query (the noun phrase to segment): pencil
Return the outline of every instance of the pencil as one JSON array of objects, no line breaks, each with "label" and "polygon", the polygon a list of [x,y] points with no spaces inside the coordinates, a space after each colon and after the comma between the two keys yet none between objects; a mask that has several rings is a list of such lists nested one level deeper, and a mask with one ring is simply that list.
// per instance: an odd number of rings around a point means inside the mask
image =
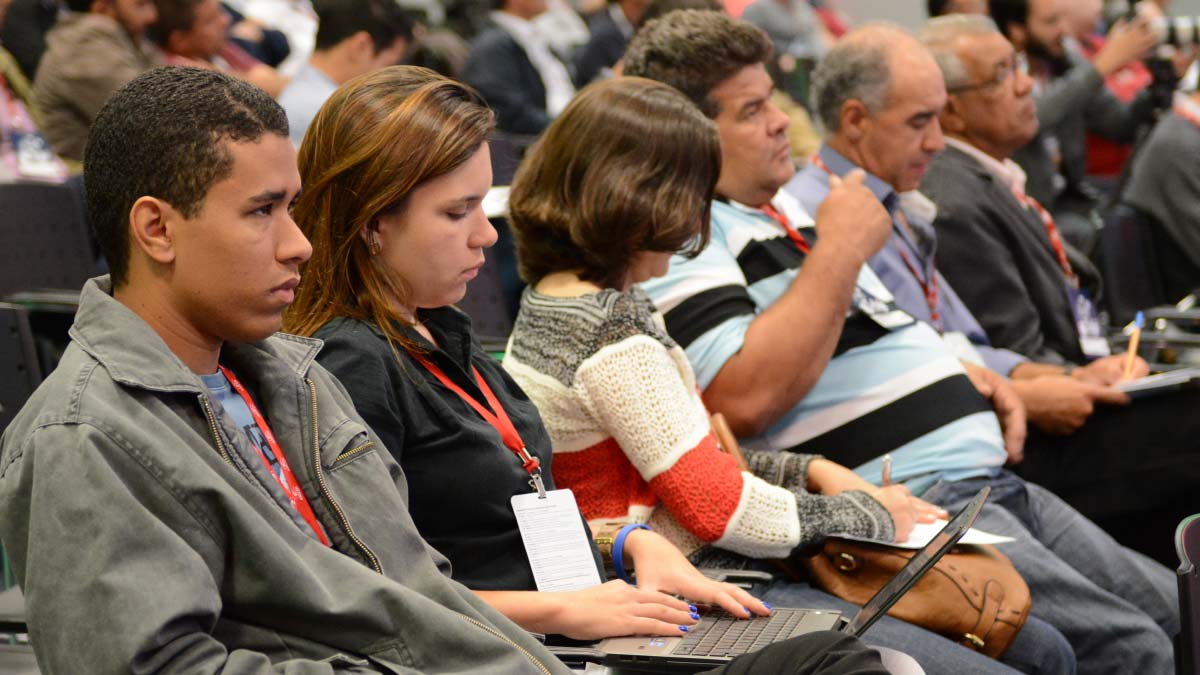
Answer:
[{"label": "pencil", "polygon": [[1126,380],[1130,379],[1137,353],[1141,330],[1144,324],[1144,317],[1142,312],[1138,311],[1135,318],[1133,329],[1131,333],[1127,351],[1122,379]]}]

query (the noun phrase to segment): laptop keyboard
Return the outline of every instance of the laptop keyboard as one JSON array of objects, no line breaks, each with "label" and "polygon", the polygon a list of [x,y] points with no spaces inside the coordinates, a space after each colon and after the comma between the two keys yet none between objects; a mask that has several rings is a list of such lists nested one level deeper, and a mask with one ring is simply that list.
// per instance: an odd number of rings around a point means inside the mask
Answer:
[{"label": "laptop keyboard", "polygon": [[750,619],[741,619],[720,609],[708,609],[703,612],[700,623],[692,628],[672,652],[676,655],[707,656],[734,656],[755,651],[771,643],[789,638],[807,614],[808,610],[783,608],[774,610],[770,617],[754,617]]}]

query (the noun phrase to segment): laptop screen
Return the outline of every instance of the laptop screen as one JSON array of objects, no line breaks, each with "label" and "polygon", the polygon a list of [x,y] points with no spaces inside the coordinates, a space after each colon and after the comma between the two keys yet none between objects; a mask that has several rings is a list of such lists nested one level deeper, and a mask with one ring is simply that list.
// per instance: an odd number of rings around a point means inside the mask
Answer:
[{"label": "laptop screen", "polygon": [[990,491],[990,487],[984,487],[976,495],[955,517],[922,548],[914,554],[907,564],[881,588],[845,626],[841,631],[859,637],[910,589],[966,532],[974,522]]}]

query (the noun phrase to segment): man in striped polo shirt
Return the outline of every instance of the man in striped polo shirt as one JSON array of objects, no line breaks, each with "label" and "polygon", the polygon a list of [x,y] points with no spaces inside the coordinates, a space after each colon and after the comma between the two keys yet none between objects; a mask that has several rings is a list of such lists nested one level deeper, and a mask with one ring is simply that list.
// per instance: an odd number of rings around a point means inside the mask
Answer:
[{"label": "man in striped polo shirt", "polygon": [[[1027,580],[1034,596],[1033,613],[1058,628],[1071,641],[1083,672],[1170,671],[1173,635],[1179,628],[1174,582],[1168,569],[1124,548],[1055,496],[1002,468],[1020,460],[1025,428],[1023,407],[1009,384],[995,372],[962,362],[933,329],[897,308],[890,293],[864,262],[888,239],[894,220],[859,169],[841,178],[826,174],[814,220],[782,187],[794,173],[784,138],[787,121],[769,101],[772,85],[763,65],[771,50],[746,25],[717,13],[681,12],[648,24],[633,38],[625,58],[625,73],[664,81],[683,91],[715,121],[721,137],[722,161],[709,246],[694,260],[674,259],[667,277],[643,285],[663,312],[670,335],[685,348],[709,407],[724,414],[749,447],[820,453],[854,468],[868,480],[881,481],[880,456],[890,452],[895,462],[892,476],[926,498],[953,510],[982,485],[993,486],[993,499],[980,516],[979,527],[1018,538],[1001,548]],[[905,138],[932,155],[943,147],[937,116],[947,97],[933,57],[910,36],[896,29],[871,28],[838,44],[822,66],[833,82],[866,84],[876,111],[889,102],[890,72],[905,73],[905,95],[919,103],[904,116]],[[923,162],[913,161],[897,168],[919,182]],[[848,56],[834,74],[826,66]]]}]

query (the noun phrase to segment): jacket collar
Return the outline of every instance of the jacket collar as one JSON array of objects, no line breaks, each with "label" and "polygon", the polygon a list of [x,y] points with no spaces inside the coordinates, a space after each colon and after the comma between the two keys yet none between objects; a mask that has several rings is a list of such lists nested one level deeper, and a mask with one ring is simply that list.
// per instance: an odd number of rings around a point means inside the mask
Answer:
[{"label": "jacket collar", "polygon": [[[206,391],[202,382],[167,346],[158,334],[129,308],[113,298],[110,277],[103,276],[88,280],[81,293],[80,304],[69,335],[76,344],[104,367],[112,379],[124,385],[162,392],[201,393]],[[226,343],[222,349],[222,360],[236,364],[237,370],[249,370],[252,378],[257,379],[268,370],[285,369],[300,377],[305,376],[323,343],[319,340],[278,333],[273,336],[255,343]]]}]

